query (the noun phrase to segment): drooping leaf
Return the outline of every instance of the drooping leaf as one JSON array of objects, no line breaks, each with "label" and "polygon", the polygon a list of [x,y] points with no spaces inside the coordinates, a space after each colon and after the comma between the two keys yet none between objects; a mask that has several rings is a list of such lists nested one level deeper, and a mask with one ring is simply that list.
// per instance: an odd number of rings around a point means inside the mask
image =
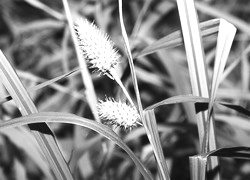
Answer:
[{"label": "drooping leaf", "polygon": [[16,127],[29,124],[46,123],[52,122],[57,123],[64,123],[77,125],[88,128],[97,132],[103,136],[114,142],[119,146],[125,151],[127,152],[136,165],[136,166],[142,174],[146,180],[151,180],[153,179],[150,172],[149,171],[129,148],[114,131],[107,126],[102,124],[95,121],[80,117],[73,114],[66,113],[48,112],[40,112],[33,114],[14,119],[0,123],[0,131],[3,129],[9,128]]}]

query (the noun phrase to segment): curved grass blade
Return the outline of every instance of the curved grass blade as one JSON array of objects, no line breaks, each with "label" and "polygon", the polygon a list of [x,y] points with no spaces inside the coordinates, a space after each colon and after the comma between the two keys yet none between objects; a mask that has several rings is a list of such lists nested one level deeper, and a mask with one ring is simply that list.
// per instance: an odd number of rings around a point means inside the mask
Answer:
[{"label": "curved grass blade", "polygon": [[250,118],[250,111],[245,108],[241,106],[232,104],[230,103],[222,102],[218,101],[219,103],[220,104],[226,107],[234,110],[245,115],[249,116]]},{"label": "curved grass blade", "polygon": [[[161,101],[150,106],[146,108],[145,107],[145,111],[154,110],[154,109],[164,105],[169,105],[173,104],[189,102],[196,103],[197,106],[201,105],[203,110],[207,110],[208,109],[209,99],[207,98],[197,96],[189,95],[177,95],[179,96],[174,96]],[[250,111],[243,107],[239,105],[237,105],[230,103],[217,100],[215,100],[215,103],[218,104],[222,105],[226,107],[234,110],[245,115],[250,117]]]},{"label": "curved grass blade", "polygon": [[250,160],[250,147],[242,146],[239,146],[235,147],[231,147],[221,148],[210,152],[206,154],[206,157],[212,156],[227,157],[231,157],[239,159],[246,159]]},{"label": "curved grass blade", "polygon": [[[138,54],[135,56],[138,57],[143,56],[154,53],[155,52],[161,49],[167,49],[179,46],[183,44],[183,40],[182,35],[180,30],[177,31],[172,33],[158,40],[152,44],[148,46],[144,49]],[[220,21],[219,19],[213,19],[200,23],[199,25],[201,32],[201,36],[203,37],[207,37],[215,34],[218,32]]]},{"label": "curved grass blade", "polygon": [[7,128],[9,128],[21,126],[29,124],[40,123],[63,123],[72,124],[88,128],[95,131],[110,140],[114,142],[119,146],[125,151],[126,151],[131,158],[134,162],[136,166],[142,174],[146,180],[153,180],[153,179],[150,172],[149,171],[136,156],[122,140],[112,129],[107,126],[102,124],[95,121],[80,117],[73,114],[68,113],[46,112],[40,112],[33,114],[14,119],[0,123],[0,130]]},{"label": "curved grass blade", "polygon": [[209,99],[208,98],[204,98],[199,96],[195,96],[190,94],[188,95],[180,95],[171,97],[154,104],[146,108],[145,107],[145,111],[150,110],[152,110],[158,107],[163,105],[167,105],[181,103],[189,102],[198,103],[196,102],[204,103],[208,103],[209,101]]},{"label": "curved grass blade", "polygon": [[[50,129],[46,123],[41,123],[39,127],[36,125],[28,125],[31,131],[35,137],[41,148],[49,164],[52,169],[54,174],[58,180],[73,180],[73,178],[65,160],[59,148],[56,143],[53,133]],[[22,115],[26,115],[36,113],[38,112],[34,104],[21,82],[16,73],[0,49],[0,76],[2,83],[3,83],[15,102]]]}]

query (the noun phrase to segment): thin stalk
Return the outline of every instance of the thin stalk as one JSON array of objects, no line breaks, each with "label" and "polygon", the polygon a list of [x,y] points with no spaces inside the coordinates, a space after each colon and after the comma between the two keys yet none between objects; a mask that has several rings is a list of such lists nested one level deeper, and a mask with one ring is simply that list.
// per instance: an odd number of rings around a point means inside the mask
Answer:
[{"label": "thin stalk", "polygon": [[[137,79],[135,71],[135,69],[132,56],[130,49],[130,45],[129,44],[127,35],[126,30],[124,24],[122,10],[122,0],[118,0],[119,4],[119,14],[121,29],[123,38],[125,45],[126,49],[125,47],[128,56],[129,64],[131,70],[131,74],[134,88],[137,101],[139,112],[142,118],[142,122],[144,118],[143,115],[143,108],[141,102],[140,94],[138,86]],[[146,126],[145,128],[147,128]]]},{"label": "thin stalk", "polygon": [[131,104],[132,105],[134,106],[134,104],[128,92],[121,81],[114,69],[112,67],[109,72],[114,79],[121,88],[124,93]]}]

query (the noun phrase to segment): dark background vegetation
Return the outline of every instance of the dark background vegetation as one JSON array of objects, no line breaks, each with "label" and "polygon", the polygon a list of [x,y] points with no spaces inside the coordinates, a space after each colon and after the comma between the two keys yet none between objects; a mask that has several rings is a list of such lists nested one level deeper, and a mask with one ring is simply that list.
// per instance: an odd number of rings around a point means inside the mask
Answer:
[{"label": "dark background vegetation", "polygon": [[[26,0],[0,0],[0,48],[8,58],[17,72],[26,88],[33,86],[66,73],[78,66],[74,48],[64,14],[63,6],[61,0],[39,0],[45,5],[59,14],[55,14],[44,7],[36,6],[36,1]],[[76,179],[107,179],[112,180],[141,179],[139,173],[127,155],[117,147],[113,149],[111,155],[102,150],[100,139],[104,142],[108,142],[96,134],[86,129],[64,124],[50,124],[57,137],[63,153],[73,169]],[[218,99],[241,105],[249,109],[249,58],[248,53],[243,53],[249,43],[250,29],[250,1],[244,0],[200,0],[196,3],[200,22],[214,18],[222,17],[237,24],[238,31],[228,61],[228,66],[237,61],[235,65],[223,81],[217,95]],[[136,59],[136,68],[142,101],[144,108],[159,101],[175,95],[191,93],[185,52],[183,45],[172,49],[166,50]],[[129,35],[132,51],[135,56],[146,46],[180,28],[180,24],[176,2],[165,0],[124,0],[123,7],[126,28]],[[162,145],[173,180],[185,180],[190,178],[188,157],[199,152],[198,134],[195,120],[189,121],[181,104],[161,107],[156,110],[157,121],[161,129],[161,135]],[[37,157],[36,153],[40,153],[32,137],[22,128],[1,131],[0,142],[0,180],[28,179],[33,180],[50,179],[46,162]],[[122,56],[120,65],[117,71],[134,98],[134,93],[127,64],[118,17],[118,4],[116,0],[69,0],[73,18],[87,18],[109,34]],[[84,92],[85,88],[80,75],[76,75],[61,80],[55,84],[30,93],[39,111],[47,111],[70,112],[86,118],[93,118],[85,99]],[[217,138],[219,147],[232,146],[250,146],[250,127],[244,126],[239,122],[248,122],[248,118],[233,111],[217,106],[215,112]],[[154,174],[158,170],[143,128],[139,127],[128,133],[115,129]],[[237,160],[230,158],[221,159],[221,167],[222,179],[244,180],[250,178],[250,162],[245,160]],[[124,99],[116,83],[107,77],[92,74],[94,84],[98,98],[103,99],[108,96]],[[211,77],[216,44],[216,36],[204,38],[204,42],[209,77]],[[5,120],[20,116],[19,112],[12,101],[1,104],[1,120]],[[176,91],[176,83],[184,82],[182,85],[185,92]],[[147,10],[140,19],[140,13],[146,3],[150,3]],[[1,84],[0,97],[5,97],[7,93]],[[79,159],[72,159],[70,154],[77,150]]]}]

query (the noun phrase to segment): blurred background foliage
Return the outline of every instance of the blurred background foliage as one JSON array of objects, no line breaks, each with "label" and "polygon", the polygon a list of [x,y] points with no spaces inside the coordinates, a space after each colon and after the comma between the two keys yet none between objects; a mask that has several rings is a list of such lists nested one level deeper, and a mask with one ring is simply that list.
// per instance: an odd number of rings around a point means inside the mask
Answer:
[{"label": "blurred background foliage", "polygon": [[[47,80],[55,78],[70,71],[78,66],[74,49],[64,13],[63,5],[61,0],[0,0],[0,48],[15,68],[26,88],[32,87]],[[70,125],[58,124],[49,124],[57,136],[58,142],[69,165],[76,179],[118,179],[122,180],[131,179],[143,179],[127,155],[117,147],[106,150],[102,143],[109,143],[98,135],[86,129]],[[238,31],[228,61],[225,75],[216,98],[249,108],[249,68],[250,6],[250,1],[244,0],[197,0],[196,3],[200,22],[215,18],[222,17],[236,25]],[[180,46],[175,48],[160,51],[143,57],[135,58],[135,62],[141,96],[144,108],[168,97],[183,94],[190,94],[191,90],[184,47]],[[146,47],[160,38],[180,29],[180,22],[175,1],[165,0],[127,0],[123,2],[125,25],[128,33],[133,54],[135,56]],[[184,180],[189,179],[189,164],[188,157],[199,152],[198,134],[195,120],[187,119],[187,113],[181,104],[161,107],[155,110],[164,152],[170,170],[171,178],[175,180]],[[0,180],[37,180],[54,179],[34,139],[25,128],[7,129],[0,133]],[[134,99],[134,93],[124,49],[118,17],[118,4],[116,0],[69,0],[70,8],[74,19],[81,17],[86,18],[93,22],[104,31],[108,33],[122,56],[120,65],[117,71]],[[39,111],[47,111],[70,112],[86,118],[94,119],[84,97],[84,88],[80,74],[63,79],[40,90],[29,92]],[[216,106],[215,112],[216,128],[218,147],[233,146],[250,146],[250,127],[243,125],[249,121],[247,117],[220,106]],[[133,151],[137,154],[152,172],[156,173],[157,167],[144,131],[141,126],[129,132],[116,130]],[[250,178],[250,161],[223,158],[221,162],[222,179],[228,179],[241,180]],[[104,76],[92,75],[93,81],[98,98],[103,100],[107,95],[120,99],[125,99],[121,91],[114,81]],[[208,74],[211,79],[216,43],[216,35],[204,39],[204,44],[207,62]],[[14,103],[10,101],[1,104],[0,111],[1,120],[7,120],[21,115]],[[0,92],[2,98],[8,94],[2,84]]]}]

